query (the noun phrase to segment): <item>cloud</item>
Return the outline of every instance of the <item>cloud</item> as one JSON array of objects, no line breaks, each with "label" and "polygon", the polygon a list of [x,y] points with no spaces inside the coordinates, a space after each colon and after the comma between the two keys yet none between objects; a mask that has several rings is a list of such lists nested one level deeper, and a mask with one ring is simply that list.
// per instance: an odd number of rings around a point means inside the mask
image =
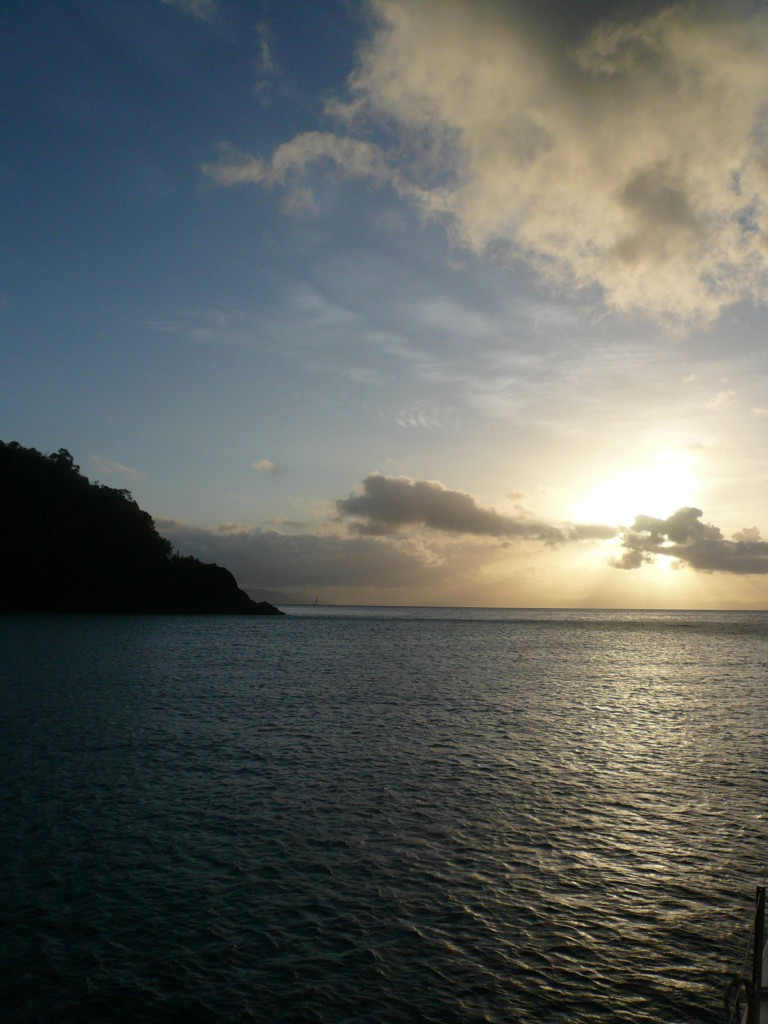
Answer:
[{"label": "cloud", "polygon": [[215,15],[217,11],[217,5],[216,0],[161,0],[161,3],[174,7],[185,13],[203,20],[211,20]]},{"label": "cloud", "polygon": [[422,552],[369,537],[341,537],[336,535],[288,534],[269,529],[249,527],[238,524],[224,524],[211,530],[171,520],[160,519],[155,521],[159,532],[184,554],[191,554],[205,561],[224,565],[233,572],[241,587],[252,590],[271,588],[286,590],[346,587],[373,588],[397,586],[416,587],[437,585],[444,581],[446,571],[439,563]]},{"label": "cloud", "polygon": [[278,474],[282,472],[281,468],[270,460],[268,459],[261,459],[251,464],[251,468],[260,473],[274,474]]},{"label": "cloud", "polygon": [[718,409],[733,403],[736,397],[736,392],[732,389],[722,389],[711,399],[706,404],[706,408],[713,410]]},{"label": "cloud", "polygon": [[685,506],[665,520],[638,515],[632,527],[622,535],[623,555],[610,563],[616,568],[633,569],[654,561],[656,556],[661,555],[675,559],[680,566],[687,566],[699,572],[723,572],[743,575],[768,574],[768,542],[761,539],[759,531],[755,527],[743,529],[730,540],[724,538],[719,528],[701,521],[703,511]]},{"label": "cloud", "polygon": [[257,76],[255,86],[255,91],[263,103],[266,102],[266,94],[269,88],[269,77],[277,73],[278,68],[273,58],[271,43],[272,39],[269,24],[265,21],[259,21],[255,26],[258,42],[258,52],[256,60],[256,68]]},{"label": "cloud", "polygon": [[456,241],[478,252],[495,251],[530,262],[553,287],[600,293],[608,307],[624,314],[643,314],[676,328],[713,321],[724,307],[747,297],[763,301],[768,293],[768,106],[768,11],[745,15],[739,5],[673,4],[644,19],[599,22],[569,46],[559,37],[513,19],[514,8],[471,0],[443,0],[439,5],[402,0],[371,0],[375,27],[359,52],[346,97],[327,106],[340,125],[338,133],[306,132],[281,145],[268,160],[224,150],[219,162],[203,169],[219,184],[286,185],[319,160],[331,161],[347,174],[391,185],[427,216],[445,221]]},{"label": "cloud", "polygon": [[93,455],[88,458],[89,465],[98,473],[104,476],[118,476],[134,480],[142,477],[143,475],[140,471],[103,456],[97,455]]},{"label": "cloud", "polygon": [[[243,588],[252,592],[276,591],[299,603],[321,592],[331,599],[390,603],[441,600],[452,603],[488,598],[489,588],[501,585],[509,576],[507,544],[511,541],[538,541],[551,549],[562,543],[611,538],[617,534],[613,527],[570,524],[556,526],[539,520],[522,510],[514,517],[480,506],[472,495],[446,489],[443,484],[370,474],[349,498],[337,502],[338,519],[325,521],[316,533],[297,524],[295,532],[228,521],[210,529],[167,519],[156,519],[157,529],[182,553],[227,566]],[[520,579],[509,582],[509,594],[516,593]]]},{"label": "cloud", "polygon": [[184,340],[205,345],[246,346],[253,343],[254,336],[258,333],[256,323],[239,309],[224,310],[213,306],[213,308],[189,309],[173,314],[149,318],[144,322],[148,328],[175,339]]},{"label": "cloud", "polygon": [[360,533],[383,536],[393,534],[405,526],[424,526],[441,532],[508,539],[536,540],[549,545],[584,539],[605,539],[615,536],[615,528],[599,525],[573,525],[556,526],[524,515],[513,517],[479,505],[474,497],[468,493],[450,490],[437,481],[418,481],[405,477],[387,477],[373,472],[365,478],[360,488],[346,499],[336,501],[340,517],[354,520],[354,528]]},{"label": "cloud", "polygon": [[[345,535],[343,524],[326,522],[314,533],[296,523],[295,532],[228,521],[210,529],[168,519],[156,519],[157,528],[180,552],[227,567],[246,591],[280,602],[306,603],[319,594],[332,603],[511,603],[547,602],[557,593],[560,601],[585,601],[581,578],[569,574],[551,577],[559,558],[553,550],[559,543],[605,539],[616,532],[604,526],[552,526],[521,514],[513,518],[480,506],[471,495],[450,491],[437,484],[386,478],[367,477],[363,487],[339,505],[343,519],[359,520],[359,531]],[[768,575],[768,544],[755,527],[746,528],[726,541],[716,527],[701,522],[702,511],[684,507],[664,521],[641,515],[623,535],[624,555],[612,563],[617,568],[636,569],[662,554],[697,572]],[[544,544],[538,550],[522,544],[533,539]],[[521,541],[512,553],[509,541]],[[418,530],[429,523],[431,531]]]},{"label": "cloud", "polygon": [[203,172],[220,185],[229,186],[243,184],[283,185],[294,176],[301,174],[309,165],[319,161],[326,161],[336,166],[349,176],[369,178],[383,182],[389,175],[378,147],[366,141],[313,131],[300,134],[290,141],[279,146],[268,161],[242,153],[230,145],[224,144],[220,147],[220,157],[217,163],[203,165]]}]

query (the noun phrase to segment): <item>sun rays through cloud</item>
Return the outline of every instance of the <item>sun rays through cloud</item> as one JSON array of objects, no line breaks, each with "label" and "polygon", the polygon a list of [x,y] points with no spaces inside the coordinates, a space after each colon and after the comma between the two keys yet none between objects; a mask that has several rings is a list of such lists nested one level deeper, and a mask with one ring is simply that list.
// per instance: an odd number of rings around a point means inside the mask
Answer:
[{"label": "sun rays through cloud", "polygon": [[251,591],[273,599],[504,605],[768,607],[765,566],[768,358],[768,9],[747,1],[670,1],[370,0],[243,5],[230,0],[149,0],[141,5],[78,0],[75,12],[15,4],[1,42],[0,83],[12,97],[0,142],[0,177],[8,250],[0,299],[3,439],[49,452],[65,446],[88,473],[110,485],[128,487],[181,551],[226,564]]}]

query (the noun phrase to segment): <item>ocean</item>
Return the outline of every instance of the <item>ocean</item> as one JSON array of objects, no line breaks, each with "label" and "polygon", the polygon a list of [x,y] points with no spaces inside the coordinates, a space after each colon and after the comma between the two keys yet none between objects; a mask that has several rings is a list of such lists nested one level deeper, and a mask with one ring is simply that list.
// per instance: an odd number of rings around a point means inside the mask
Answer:
[{"label": "ocean", "polygon": [[0,1019],[17,1022],[436,1022],[605,1022],[720,1024],[727,977],[740,971],[751,927],[754,890],[768,863],[768,613],[527,611],[513,610],[288,608],[286,618],[63,616],[0,616]]}]

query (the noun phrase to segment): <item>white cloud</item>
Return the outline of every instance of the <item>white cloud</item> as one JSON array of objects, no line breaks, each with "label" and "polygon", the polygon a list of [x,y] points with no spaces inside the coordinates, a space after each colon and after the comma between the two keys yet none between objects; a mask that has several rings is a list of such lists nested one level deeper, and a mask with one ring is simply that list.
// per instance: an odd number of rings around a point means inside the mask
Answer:
[{"label": "white cloud", "polygon": [[[531,262],[555,288],[599,290],[608,306],[622,313],[647,315],[674,327],[711,322],[725,306],[747,297],[764,300],[768,292],[768,142],[768,12],[740,16],[731,9],[694,3],[671,5],[645,20],[600,25],[572,51],[528,34],[505,15],[502,5],[453,0],[433,4],[399,0],[374,0],[376,26],[350,79],[348,99],[329,105],[347,134],[307,132],[284,144],[267,160],[225,152],[219,162],[204,169],[218,183],[284,185],[317,160],[330,160],[347,174],[391,184],[429,216],[445,220],[457,241],[479,252],[496,249]],[[383,125],[396,140],[386,151],[359,136]]]},{"label": "white cloud", "polygon": [[270,460],[265,458],[263,458],[251,464],[252,469],[259,473],[274,474],[278,474],[282,472],[280,467]]}]

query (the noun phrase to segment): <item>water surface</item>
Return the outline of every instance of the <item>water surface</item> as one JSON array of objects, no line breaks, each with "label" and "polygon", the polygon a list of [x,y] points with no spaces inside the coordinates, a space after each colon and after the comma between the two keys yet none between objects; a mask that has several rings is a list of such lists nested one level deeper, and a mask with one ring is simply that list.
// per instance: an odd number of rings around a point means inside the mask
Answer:
[{"label": "water surface", "polygon": [[725,977],[740,968],[750,924],[752,894],[766,864],[768,614],[291,608],[286,619],[36,616],[0,618],[0,872],[2,876],[2,1001],[12,1020],[191,1021],[694,1022],[720,1022]]}]

